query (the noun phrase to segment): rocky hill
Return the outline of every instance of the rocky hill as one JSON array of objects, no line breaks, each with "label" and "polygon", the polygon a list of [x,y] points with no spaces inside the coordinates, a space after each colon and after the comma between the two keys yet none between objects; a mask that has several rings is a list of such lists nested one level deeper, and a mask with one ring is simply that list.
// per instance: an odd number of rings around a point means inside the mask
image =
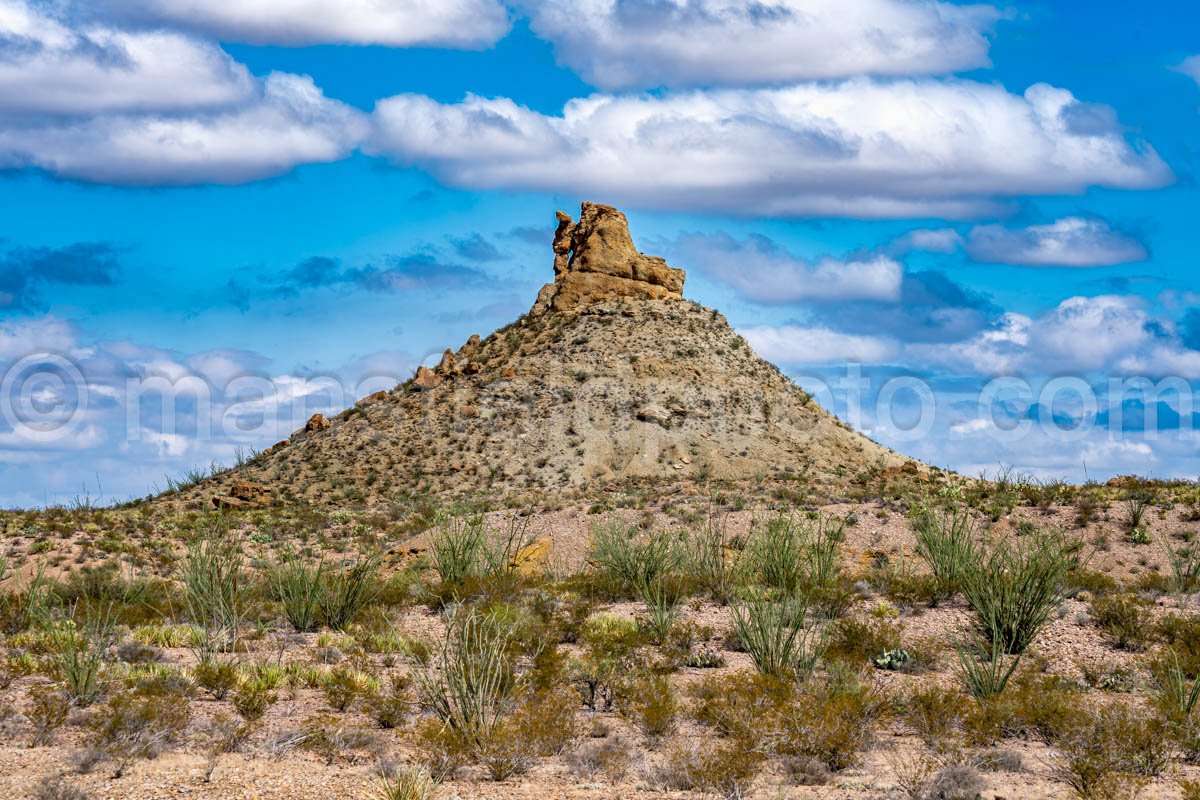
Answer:
[{"label": "rocky hill", "polygon": [[589,489],[635,480],[678,482],[741,480],[800,473],[818,479],[854,473],[872,465],[897,466],[905,460],[841,424],[772,365],[759,358],[718,312],[683,299],[684,272],[636,251],[624,215],[608,206],[584,202],[578,223],[560,211],[554,245],[554,282],[544,286],[529,314],[483,339],[474,335],[457,351],[447,350],[436,367],[420,367],[411,381],[364,399],[334,419],[315,416],[306,427],[245,465],[186,492],[185,499],[234,506],[269,501],[362,502],[420,490],[447,492]]}]

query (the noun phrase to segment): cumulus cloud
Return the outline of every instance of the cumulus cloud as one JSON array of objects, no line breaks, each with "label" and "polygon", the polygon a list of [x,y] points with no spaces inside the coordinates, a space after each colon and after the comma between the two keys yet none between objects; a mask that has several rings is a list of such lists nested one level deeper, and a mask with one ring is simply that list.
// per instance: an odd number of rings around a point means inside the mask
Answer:
[{"label": "cumulus cloud", "polygon": [[712,234],[686,233],[665,246],[680,267],[697,270],[710,278],[731,286],[745,299],[762,303],[777,304],[801,301],[831,301],[865,299],[886,301],[898,299],[902,272],[901,264],[885,256],[873,256],[843,260],[825,257],[813,262],[794,256],[771,239],[760,235],[752,235],[743,240],[737,240],[723,232]]},{"label": "cumulus cloud", "polygon": [[1048,224],[1012,229],[997,225],[977,226],[970,231],[965,247],[967,253],[974,261],[1032,266],[1095,267],[1114,265],[1146,260],[1149,255],[1145,246],[1133,236],[1114,230],[1105,220],[1076,217],[1067,217]]},{"label": "cumulus cloud", "polygon": [[1104,130],[1080,123],[1082,104],[1068,91],[1039,83],[1017,96],[998,86],[965,81],[882,81],[856,79],[835,84],[807,84],[775,89],[698,91],[638,96],[597,95],[568,102],[561,116],[546,116],[507,100],[470,96],[458,104],[442,104],[421,95],[400,95],[378,102],[370,150],[400,163],[421,166],[448,184],[467,188],[529,190],[608,197],[616,201],[662,208],[780,216],[816,215],[875,217],[936,216],[963,217],[997,209],[998,201],[1015,195],[1079,193],[1092,185],[1128,189],[1158,187],[1173,179],[1170,170],[1150,145],[1129,136],[1115,124]]},{"label": "cumulus cloud", "polygon": [[785,325],[779,327],[761,326],[739,329],[741,333],[758,355],[772,362],[788,365],[811,365],[844,361],[858,363],[883,363],[897,355],[900,349],[898,343],[885,337],[864,336],[842,333],[823,326]]},{"label": "cumulus cloud", "polygon": [[337,43],[399,47],[420,46],[479,49],[490,46],[506,34],[510,25],[507,9],[500,0],[290,0],[239,0],[235,2],[213,2],[209,0],[117,0],[107,4],[105,12],[124,20],[185,29],[211,35],[222,40],[261,44],[303,45]]},{"label": "cumulus cloud", "polygon": [[956,369],[991,374],[1073,374],[1107,372],[1119,374],[1200,378],[1200,354],[1190,348],[1175,326],[1150,314],[1143,299],[1135,296],[1105,295],[1094,297],[1071,297],[1044,313],[1034,317],[1013,313],[1004,314],[994,326],[967,340],[943,346],[910,345],[908,354],[919,360],[944,364]]},{"label": "cumulus cloud", "polygon": [[350,155],[366,132],[366,121],[360,112],[326,97],[309,77],[274,72],[267,77],[254,101],[218,111],[184,115],[114,114],[50,124],[11,125],[0,129],[0,167],[42,169],[64,178],[124,185],[179,185],[208,183],[235,184],[283,174],[299,164],[335,161]]},{"label": "cumulus cloud", "polygon": [[247,69],[229,57],[219,46],[170,31],[128,31],[101,24],[70,25],[46,10],[54,7],[17,0],[0,0],[0,118],[16,114],[76,115],[120,111],[166,111],[215,107],[245,100],[254,93],[255,84]]},{"label": "cumulus cloud", "polygon": [[594,85],[610,90],[636,87],[763,84],[864,75],[900,75],[945,73],[989,65],[987,33],[1000,14],[988,5],[961,6],[929,0],[857,0],[851,4],[834,0],[562,0],[524,0],[534,32],[553,43],[557,58]]}]

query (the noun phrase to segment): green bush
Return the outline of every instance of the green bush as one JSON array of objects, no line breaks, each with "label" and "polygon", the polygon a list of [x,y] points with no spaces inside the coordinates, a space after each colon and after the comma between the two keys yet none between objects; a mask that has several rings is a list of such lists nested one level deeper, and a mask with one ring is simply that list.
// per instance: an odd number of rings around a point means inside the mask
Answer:
[{"label": "green bush", "polygon": [[1130,650],[1142,650],[1146,645],[1150,631],[1150,616],[1144,601],[1136,595],[1129,593],[1102,596],[1093,602],[1091,610],[1094,621],[1108,636],[1117,649]]},{"label": "green bush", "polygon": [[326,622],[330,628],[341,631],[348,627],[368,605],[372,603],[379,586],[377,579],[382,559],[378,553],[359,557],[341,569],[327,571],[321,584],[320,606]]},{"label": "green bush", "polygon": [[684,552],[676,538],[668,534],[650,534],[645,536],[635,527],[624,523],[614,517],[596,525],[593,531],[589,559],[601,575],[618,585],[630,597],[662,577],[678,571],[684,562]]},{"label": "green bush", "polygon": [[155,758],[172,745],[184,731],[190,716],[187,699],[176,693],[161,691],[159,687],[148,686],[112,695],[92,712],[86,723],[89,734],[80,765],[84,770],[103,762],[111,762],[114,766],[113,777],[120,777],[134,760]]},{"label": "green bush", "polygon": [[189,543],[181,574],[186,611],[191,621],[201,628],[203,634],[199,649],[203,660],[215,652],[229,652],[235,647],[239,630],[247,615],[244,590],[243,557],[238,544],[220,528],[215,528]]},{"label": "green bush", "polygon": [[802,597],[778,601],[755,601],[741,604],[732,608],[734,634],[761,672],[782,679],[804,679],[812,672],[825,650],[827,641],[827,626],[811,622],[807,600]]},{"label": "green bush", "polygon": [[324,582],[324,564],[310,565],[293,555],[274,565],[270,573],[270,580],[275,599],[281,603],[287,620],[298,633],[315,630],[320,618],[319,614]]},{"label": "green bush", "polygon": [[1103,709],[1081,710],[1073,721],[1052,742],[1058,751],[1055,767],[1056,775],[1069,785],[1075,795],[1084,800],[1132,800],[1150,780],[1163,773],[1169,763],[1171,742],[1159,720],[1116,703]]},{"label": "green bush", "polygon": [[967,571],[978,558],[975,527],[968,512],[960,509],[950,511],[925,511],[913,520],[917,552],[930,568],[934,578],[930,593],[933,606],[952,597],[959,589]]},{"label": "green bush", "polygon": [[89,706],[98,699],[102,691],[101,683],[106,653],[115,640],[115,630],[107,615],[89,620],[78,626],[71,620],[50,625],[49,631],[51,646],[50,656],[53,671],[62,681],[67,695],[73,704],[81,708]]},{"label": "green bush", "polygon": [[979,549],[958,576],[962,591],[974,613],[976,625],[986,643],[998,643],[1004,653],[1017,655],[1025,651],[1065,596],[1067,574],[1075,564],[1075,547],[1059,534],[1035,532],[1016,539],[1001,539]]}]

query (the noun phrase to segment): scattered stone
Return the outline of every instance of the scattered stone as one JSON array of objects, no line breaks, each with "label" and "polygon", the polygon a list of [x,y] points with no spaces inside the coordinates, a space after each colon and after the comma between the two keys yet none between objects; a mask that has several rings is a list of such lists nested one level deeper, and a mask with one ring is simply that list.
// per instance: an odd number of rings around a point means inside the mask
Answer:
[{"label": "scattered stone", "polygon": [[661,406],[654,404],[649,404],[639,409],[636,414],[637,419],[647,422],[655,423],[665,427],[669,425],[671,418],[671,413]]},{"label": "scattered stone", "polygon": [[358,406],[363,407],[375,404],[387,400],[389,395],[386,391],[380,390],[366,397],[359,401]]}]

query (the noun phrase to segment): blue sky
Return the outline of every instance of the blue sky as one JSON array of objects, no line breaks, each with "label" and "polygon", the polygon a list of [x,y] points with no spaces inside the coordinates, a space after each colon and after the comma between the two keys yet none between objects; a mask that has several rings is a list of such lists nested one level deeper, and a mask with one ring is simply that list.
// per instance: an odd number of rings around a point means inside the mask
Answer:
[{"label": "blue sky", "polygon": [[[553,210],[575,211],[585,198],[623,207],[640,247],[688,270],[687,296],[722,310],[758,350],[871,435],[919,458],[974,474],[1008,465],[1037,475],[1103,479],[1124,472],[1195,478],[1192,390],[1200,376],[1194,224],[1200,205],[1195,175],[1200,143],[1200,10],[1190,3],[1058,2],[965,5],[927,0],[447,0],[438,4],[357,0],[248,0],[230,7],[179,0],[115,0],[101,4],[0,0],[0,404],[0,506],[61,502],[84,490],[113,499],[143,494],[194,463],[231,462],[237,449],[268,446],[317,410],[332,410],[524,312],[550,274]],[[170,426],[155,402],[129,393],[152,378],[201,381],[208,405],[185,399]],[[862,377],[860,412],[844,390],[850,362]]]}]

